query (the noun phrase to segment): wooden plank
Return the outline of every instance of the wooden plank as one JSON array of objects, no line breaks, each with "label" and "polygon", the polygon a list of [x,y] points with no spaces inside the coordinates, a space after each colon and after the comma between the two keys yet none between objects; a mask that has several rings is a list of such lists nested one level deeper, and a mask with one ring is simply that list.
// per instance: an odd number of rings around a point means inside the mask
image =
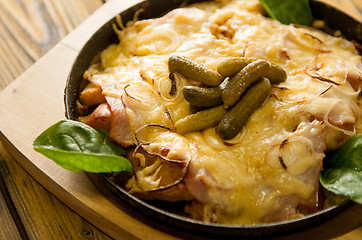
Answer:
[{"label": "wooden plank", "polygon": [[6,187],[5,183],[3,179],[3,169],[4,161],[0,153],[0,217],[0,224],[1,228],[0,235],[0,239],[21,239],[21,236],[15,223],[12,215],[10,210],[9,209],[8,204],[9,200],[4,200],[9,198],[9,194]]},{"label": "wooden plank", "polygon": [[[0,157],[1,162],[0,169],[0,174],[7,177],[4,180],[7,187],[11,199],[16,207],[17,213],[21,221],[17,224],[22,224],[28,239],[54,239],[54,235],[59,239],[87,239],[91,238],[102,239],[111,239],[82,218],[77,214],[71,210],[46,190],[37,182],[21,167],[10,156],[0,142],[0,151],[3,157]],[[0,222],[1,230],[0,234],[8,232],[13,237],[1,238],[0,239],[20,239],[16,226],[13,222],[10,215],[1,215]],[[10,231],[4,231],[4,229],[8,228]]]},{"label": "wooden plank", "polygon": [[49,0],[45,1],[41,0],[0,0],[0,89],[4,88],[8,84],[22,73],[49,50],[87,17],[97,9],[103,5],[104,1],[100,0]]},{"label": "wooden plank", "polygon": [[19,239],[19,240],[22,238],[21,237],[13,220],[11,215],[6,206],[5,200],[3,198],[1,194],[0,195],[0,212],[1,216],[0,221],[1,228],[0,235],[0,239],[15,239],[13,240]]},{"label": "wooden plank", "polygon": [[76,30],[71,32],[68,36],[64,38],[61,42],[70,47],[78,51],[81,49],[86,42],[98,28],[99,28],[106,22],[113,17],[120,13],[121,11],[141,2],[145,0],[131,0],[127,1],[123,0],[113,1],[108,2],[113,6],[108,8],[105,3],[105,6],[97,10],[94,14],[96,14],[98,18],[91,17],[89,18],[81,24],[79,26]]}]

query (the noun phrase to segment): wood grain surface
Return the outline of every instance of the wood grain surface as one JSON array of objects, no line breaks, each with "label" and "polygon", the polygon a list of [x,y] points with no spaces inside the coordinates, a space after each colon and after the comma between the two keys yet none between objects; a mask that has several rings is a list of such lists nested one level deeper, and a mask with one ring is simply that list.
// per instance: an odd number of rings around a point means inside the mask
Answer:
[{"label": "wood grain surface", "polygon": [[[12,203],[12,200],[8,197],[9,195],[8,190],[2,178],[0,176],[0,214],[1,212],[0,223],[1,228],[0,235],[0,239],[20,239],[21,235],[15,222],[13,217],[14,211],[14,205],[8,203]],[[1,155],[0,156],[0,169],[4,168],[3,167]],[[4,149],[2,148],[1,147],[0,151]],[[15,216],[15,219],[17,219],[17,216]]]},{"label": "wood grain surface", "polygon": [[[105,1],[97,0],[0,0],[0,90],[7,86],[52,48],[64,37],[96,10],[101,8]],[[98,229],[61,202],[37,182],[34,178],[44,180],[44,178],[29,175],[9,154],[0,142],[0,239],[111,239],[106,234]],[[318,228],[313,229],[280,239],[333,239],[354,240],[361,239],[362,233],[362,206],[358,205],[348,209],[338,218],[334,219]],[[362,22],[362,0],[323,0],[351,15],[358,20]],[[137,236],[147,236],[150,240],[155,233],[161,240],[170,238],[134,221],[133,235],[128,237],[124,235],[118,238],[134,239],[137,230],[143,232]],[[78,50],[83,41],[75,41],[74,37],[64,39],[65,44]],[[34,122],[35,116],[18,114],[23,118],[22,122],[27,125]],[[81,28],[76,33],[75,37],[82,38],[87,36],[79,32],[87,28]],[[27,77],[40,77],[38,72],[23,75]],[[133,0],[118,0],[126,5],[132,5]],[[50,68],[55,64],[61,64],[61,56],[58,63],[53,56]],[[62,111],[49,118],[56,118],[63,115]],[[85,24],[90,25],[97,21],[93,18]],[[79,209],[79,214],[85,217],[84,209]],[[20,90],[27,91],[19,86],[10,91]],[[112,15],[98,14],[105,18]],[[68,202],[61,196],[57,197],[63,201]],[[42,181],[43,185],[48,187],[47,182]],[[13,128],[21,135],[21,131]],[[44,61],[37,64],[44,65]],[[24,83],[24,76],[20,81]],[[125,226],[132,226],[128,222]],[[96,226],[105,226],[100,223]],[[117,12],[117,8],[111,11]],[[89,29],[95,29],[91,25]],[[18,157],[16,161],[22,161]],[[21,139],[20,135],[15,137]],[[16,103],[21,104],[21,100]]]},{"label": "wood grain surface", "polygon": [[105,0],[0,0],[0,89],[4,88],[8,84],[22,73],[41,57],[92,13],[104,4]]}]

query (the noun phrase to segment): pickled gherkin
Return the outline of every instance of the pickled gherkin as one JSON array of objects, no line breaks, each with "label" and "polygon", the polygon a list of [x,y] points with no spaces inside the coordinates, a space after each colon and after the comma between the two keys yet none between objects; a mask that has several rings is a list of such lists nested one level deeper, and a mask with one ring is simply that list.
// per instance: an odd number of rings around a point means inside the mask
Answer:
[{"label": "pickled gherkin", "polygon": [[222,104],[222,97],[221,99],[222,90],[218,87],[212,87],[208,88],[195,86],[185,86],[182,90],[184,98],[191,104],[196,106],[203,107],[210,107]]},{"label": "pickled gherkin", "polygon": [[278,84],[286,80],[287,78],[287,74],[285,70],[281,67],[275,64],[271,63],[271,67],[270,69],[265,76],[266,77],[267,77],[272,84]]},{"label": "pickled gherkin", "polygon": [[231,57],[222,61],[218,66],[217,70],[219,74],[225,77],[229,77],[233,76],[239,72],[239,71],[252,62],[256,60],[257,59],[252,58],[240,57]]},{"label": "pickled gherkin", "polygon": [[240,97],[248,87],[262,77],[269,71],[270,67],[270,63],[265,60],[256,60],[249,64],[244,68],[238,72],[235,76],[230,79],[229,80],[223,90],[222,95],[222,99],[225,106],[228,107],[232,106],[238,101]]},{"label": "pickled gherkin", "polygon": [[194,114],[189,115],[186,117],[179,120],[175,123],[175,128],[177,133],[181,134],[185,134],[198,131],[201,131],[208,128],[216,126],[224,116],[227,110],[221,105],[215,107],[200,111]]},{"label": "pickled gherkin", "polygon": [[211,69],[191,59],[185,57],[179,56],[170,56],[168,63],[169,70],[172,72],[177,72],[185,77],[205,84],[209,86],[217,86],[222,82],[222,76],[218,72]]},{"label": "pickled gherkin", "polygon": [[[236,57],[231,57],[226,59],[220,63],[217,69],[218,73],[224,77],[229,77],[233,76],[239,72],[242,69],[252,62],[257,60],[256,58]],[[267,77],[272,84],[277,84],[286,80],[287,76],[287,74],[285,70],[281,67],[276,64],[272,63],[270,63],[270,69],[266,74],[265,72],[265,77]]]},{"label": "pickled gherkin", "polygon": [[[216,76],[215,71],[208,69],[202,65],[187,58],[178,56],[169,57],[169,70],[177,72],[188,78],[201,82],[200,86],[186,85],[182,90],[184,98],[190,103],[190,108],[197,108],[197,112],[177,121],[175,125],[176,132],[180,134],[185,134],[203,130],[212,127],[217,126],[217,132],[220,138],[227,140],[234,138],[240,131],[250,116],[265,100],[269,96],[271,89],[271,83],[278,83],[285,80],[287,76],[283,68],[261,59],[236,57],[225,59],[218,67]],[[204,81],[204,79],[213,79],[212,81]],[[215,79],[218,79],[216,83]]]},{"label": "pickled gherkin", "polygon": [[269,95],[271,90],[271,86],[270,82],[267,78],[263,77],[252,86],[248,89],[236,105],[231,108],[220,121],[217,128],[217,132],[219,137],[225,140],[229,140],[235,137],[239,133],[246,122],[250,116],[265,100]]}]

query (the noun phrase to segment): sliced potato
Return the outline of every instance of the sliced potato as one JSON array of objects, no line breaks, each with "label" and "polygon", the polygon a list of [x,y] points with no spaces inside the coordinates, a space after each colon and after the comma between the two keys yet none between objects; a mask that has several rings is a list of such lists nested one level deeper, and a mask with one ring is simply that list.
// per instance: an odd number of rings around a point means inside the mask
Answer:
[{"label": "sliced potato", "polygon": [[105,99],[103,95],[102,96],[102,91],[100,87],[96,84],[89,82],[80,94],[80,99],[82,103],[82,104],[90,106],[98,104],[105,102]]}]

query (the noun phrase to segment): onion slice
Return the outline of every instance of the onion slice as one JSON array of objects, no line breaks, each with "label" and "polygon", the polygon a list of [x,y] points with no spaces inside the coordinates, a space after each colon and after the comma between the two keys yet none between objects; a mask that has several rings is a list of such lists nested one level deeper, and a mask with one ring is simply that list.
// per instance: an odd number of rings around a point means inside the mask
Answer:
[{"label": "onion slice", "polygon": [[184,178],[187,172],[190,161],[176,162],[169,161],[165,158],[157,154],[151,154],[143,149],[144,145],[139,145],[134,152],[132,161],[135,175],[134,175],[138,186],[143,192],[163,190],[171,187],[181,182]]}]

